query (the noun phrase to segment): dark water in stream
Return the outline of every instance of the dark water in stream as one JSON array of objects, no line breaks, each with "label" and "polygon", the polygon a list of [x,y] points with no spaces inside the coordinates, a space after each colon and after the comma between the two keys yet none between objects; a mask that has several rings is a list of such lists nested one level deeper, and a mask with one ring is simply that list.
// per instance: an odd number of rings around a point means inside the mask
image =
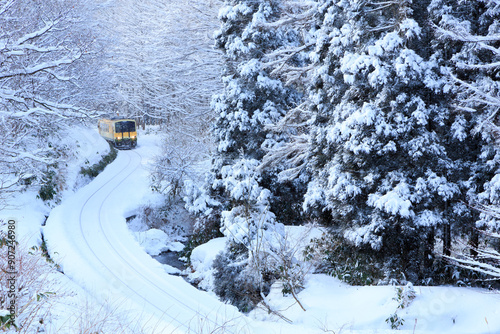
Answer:
[{"label": "dark water in stream", "polygon": [[180,255],[179,254],[178,252],[166,251],[168,252],[163,252],[156,256],[153,256],[154,259],[163,264],[169,265],[182,271],[182,270],[186,269],[186,263],[178,259]]}]

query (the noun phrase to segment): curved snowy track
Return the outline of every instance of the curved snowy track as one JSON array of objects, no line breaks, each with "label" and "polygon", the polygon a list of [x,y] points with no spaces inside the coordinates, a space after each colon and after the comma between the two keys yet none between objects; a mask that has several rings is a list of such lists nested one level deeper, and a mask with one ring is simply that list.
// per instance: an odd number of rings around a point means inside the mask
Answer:
[{"label": "curved snowy track", "polygon": [[51,254],[61,266],[65,274],[85,288],[100,300],[130,311],[134,317],[146,327],[153,327],[160,332],[210,332],[215,329],[224,327],[226,333],[240,332],[243,327],[249,329],[244,317],[232,307],[221,303],[211,296],[195,289],[179,277],[167,275],[158,263],[145,253],[129,232],[124,218],[129,208],[140,205],[140,200],[147,188],[147,174],[142,165],[142,157],[138,151],[120,151],[115,161],[110,165],[92,182],[51,212],[44,233]]}]

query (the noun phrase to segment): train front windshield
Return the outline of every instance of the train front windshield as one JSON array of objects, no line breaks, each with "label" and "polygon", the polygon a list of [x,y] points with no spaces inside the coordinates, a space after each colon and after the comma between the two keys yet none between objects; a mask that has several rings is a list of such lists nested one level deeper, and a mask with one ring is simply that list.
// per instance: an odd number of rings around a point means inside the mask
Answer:
[{"label": "train front windshield", "polygon": [[115,125],[115,131],[116,133],[131,132],[135,132],[136,130],[135,126],[135,122],[131,121],[120,121],[122,122],[117,122]]}]

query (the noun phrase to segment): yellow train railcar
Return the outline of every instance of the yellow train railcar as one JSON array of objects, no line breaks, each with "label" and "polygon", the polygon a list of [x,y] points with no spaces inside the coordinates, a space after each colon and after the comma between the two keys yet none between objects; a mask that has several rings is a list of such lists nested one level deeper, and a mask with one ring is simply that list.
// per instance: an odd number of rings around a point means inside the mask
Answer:
[{"label": "yellow train railcar", "polygon": [[135,120],[126,118],[116,117],[111,118],[104,118],[99,120],[98,125],[98,130],[100,135],[109,142],[113,144],[115,148],[124,149],[131,149],[137,146],[137,125]]}]

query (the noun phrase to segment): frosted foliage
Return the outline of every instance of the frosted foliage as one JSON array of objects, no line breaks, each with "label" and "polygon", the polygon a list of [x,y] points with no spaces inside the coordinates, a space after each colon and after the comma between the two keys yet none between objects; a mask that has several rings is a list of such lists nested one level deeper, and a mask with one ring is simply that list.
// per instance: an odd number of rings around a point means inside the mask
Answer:
[{"label": "frosted foliage", "polygon": [[362,191],[356,179],[352,177],[350,173],[341,172],[337,167],[333,167],[329,172],[329,177],[328,182],[329,188],[326,192],[326,196],[339,200],[343,201],[360,194]]},{"label": "frosted foliage", "polygon": [[324,188],[318,185],[316,180],[313,180],[308,184],[308,188],[306,193],[304,197],[303,208],[306,212],[308,208],[312,208],[320,206],[322,206],[322,207],[326,205],[325,200]]},{"label": "frosted foliage", "polygon": [[[311,145],[313,181],[309,183],[303,206],[311,211],[331,214],[329,222],[345,232],[344,237],[356,245],[369,245],[373,248],[392,247],[396,257],[399,251],[391,239],[396,233],[417,253],[422,251],[411,245],[413,238],[423,237],[415,231],[429,232],[428,227],[440,227],[451,222],[454,228],[473,225],[476,214],[458,203],[478,198],[477,190],[484,188],[482,182],[491,176],[491,171],[498,169],[497,163],[486,164],[495,153],[481,145],[487,144],[488,137],[473,131],[479,119],[479,108],[472,117],[463,109],[457,110],[450,92],[456,93],[457,85],[446,78],[446,74],[453,71],[443,66],[454,54],[443,55],[443,49],[434,47],[439,43],[424,17],[441,15],[442,25],[450,26],[460,25],[453,32],[458,39],[475,27],[450,17],[456,8],[444,8],[448,3],[433,1],[430,7],[412,1],[390,2],[362,2],[345,0],[337,2],[322,2],[323,7],[315,33],[316,41],[310,58],[315,66],[311,74],[314,87],[309,94],[314,123],[311,132]],[[496,198],[497,186],[492,182],[482,196],[489,199]],[[480,85],[488,88],[488,94],[499,91],[497,86],[484,80]],[[477,61],[482,57],[466,58],[474,52],[464,53],[457,60],[464,64],[466,59]],[[484,88],[474,91],[475,96],[489,101]],[[483,45],[482,55],[491,48]],[[475,48],[486,40],[478,39]],[[472,42],[464,51],[472,49]]]},{"label": "frosted foliage", "polygon": [[190,180],[185,180],[183,189],[184,191],[184,195],[183,200],[184,200],[186,209],[191,213],[196,215],[200,215],[209,216],[213,209],[221,204],[206,193],[207,192],[205,188],[199,186]]},{"label": "frosted foliage", "polygon": [[[0,263],[0,277],[3,283],[0,287],[0,306],[1,328],[3,333],[12,333],[16,332],[29,333],[35,333],[40,331],[40,323],[50,318],[50,312],[55,303],[56,299],[65,296],[65,292],[55,273],[56,269],[55,265],[51,265],[45,258],[41,249],[33,247],[29,249],[20,243],[16,244],[15,251],[14,264],[12,264],[12,251],[7,240],[7,234],[2,230],[0,233],[0,255],[3,260]],[[16,329],[3,326],[9,318],[2,318],[6,315],[11,315],[10,308],[15,306],[15,311]],[[15,284],[15,288],[9,288],[10,284]],[[14,272],[12,268],[22,269]]]},{"label": "frosted foliage", "polygon": [[258,160],[250,159],[251,160],[243,159],[231,166],[224,166],[221,171],[222,177],[221,183],[234,200],[241,201],[259,202],[265,204],[270,193],[268,189],[262,189],[259,184],[260,175],[256,170],[259,164]]},{"label": "frosted foliage", "polygon": [[212,107],[217,118],[214,133],[218,154],[223,161],[237,160],[240,155],[260,161],[270,146],[279,143],[281,136],[271,131],[271,127],[279,122],[289,108],[295,105],[298,94],[284,85],[280,77],[272,74],[266,58],[266,53],[280,52],[275,50],[285,49],[292,43],[289,39],[293,32],[279,25],[270,27],[279,16],[279,1],[228,1],[226,6],[220,12],[221,28],[216,34],[216,45],[223,53],[226,60],[223,79],[224,91],[213,98]]},{"label": "frosted foliage", "polygon": [[[218,152],[225,152],[234,150],[235,146],[248,146],[248,154],[262,144],[253,140],[262,141],[259,131],[263,131],[264,126],[276,123],[284,114],[283,107],[279,100],[275,102],[280,94],[286,94],[280,81],[269,77],[261,68],[260,61],[253,59],[247,62],[243,62],[237,67],[240,78],[226,77],[224,93],[215,97],[212,102],[212,108],[218,116],[217,121],[219,125],[215,131],[217,138]],[[239,142],[239,137],[245,134],[252,134],[240,139],[247,142]]]},{"label": "frosted foliage", "polygon": [[95,114],[85,107],[80,89],[83,78],[93,73],[88,64],[82,65],[84,61],[92,61],[92,56],[86,55],[91,49],[88,27],[83,27],[89,22],[83,13],[89,8],[77,0],[60,1],[50,0],[40,2],[20,1],[2,1],[0,8],[0,18],[2,25],[0,36],[0,143],[0,190],[15,190],[16,183],[25,176],[31,177],[35,183],[40,183],[50,165],[65,161],[68,155],[72,154],[61,138],[61,131],[73,122]]},{"label": "frosted foliage", "polygon": [[273,213],[266,211],[264,207],[257,208],[253,211],[248,212],[243,206],[233,208],[231,211],[222,211],[222,226],[221,230],[225,237],[227,237],[234,242],[245,245],[250,249],[254,249],[255,243],[261,242],[255,238],[262,238],[264,234],[266,239],[272,239],[267,234],[275,224],[275,217]]},{"label": "frosted foliage", "polygon": [[[250,54],[255,48],[255,44],[244,35],[249,35],[249,32],[238,34],[226,34],[226,31],[230,31],[234,25],[237,25],[242,19],[249,20],[255,9],[242,2],[232,6],[226,6],[221,9],[219,13],[219,20],[223,22],[221,29],[215,32],[216,39],[223,39],[226,55],[230,58],[235,60],[242,56]],[[243,27],[237,27],[240,29]]]},{"label": "frosted foliage", "polygon": [[248,254],[247,267],[246,271],[256,276],[269,269],[273,262],[281,259],[280,251],[286,247],[286,238],[283,225],[276,222],[275,214],[269,211],[269,199],[272,193],[260,185],[261,177],[258,167],[260,164],[258,160],[241,158],[232,165],[222,167],[221,174],[221,180],[217,181],[217,185],[225,190],[230,198],[232,206],[221,213],[221,231],[231,244],[239,244],[245,247]]},{"label": "frosted foliage", "polygon": [[269,91],[274,91],[283,92],[282,83],[278,80],[272,79],[264,75],[260,74],[257,78],[257,87],[264,90]]},{"label": "frosted foliage", "polygon": [[377,113],[376,107],[368,103],[364,103],[361,109],[355,110],[346,120],[345,125],[349,127],[353,127],[357,125],[366,125],[368,126],[373,124],[375,120]]},{"label": "frosted foliage", "polygon": [[270,101],[266,101],[261,112],[261,110],[256,110],[252,119],[252,124],[257,125],[267,125],[271,126],[279,119],[283,116],[282,114],[274,102]]},{"label": "frosted foliage", "polygon": [[[303,209],[322,222],[334,226],[337,232],[355,245],[381,250],[381,256],[391,257],[391,263],[409,263],[421,278],[424,263],[430,266],[436,238],[446,238],[439,228],[450,227],[452,237],[473,227],[480,215],[464,203],[498,200],[500,184],[493,176],[498,169],[499,155],[492,146],[494,136],[484,130],[492,128],[498,117],[497,112],[499,85],[495,77],[500,55],[497,51],[499,10],[492,2],[480,1],[481,7],[460,0],[404,1],[359,1],[355,0],[299,2],[242,0],[227,2],[233,5],[221,10],[222,27],[217,36],[218,45],[226,54],[225,90],[213,103],[219,116],[216,132],[220,165],[216,187],[228,193],[223,218],[227,236],[247,237],[249,245],[258,233],[258,217],[274,226],[273,218],[281,221],[276,183],[287,162],[296,167],[291,181],[305,175]],[[305,153],[297,148],[299,142],[306,147]],[[269,205],[276,217],[267,214]]]},{"label": "frosted foliage", "polygon": [[378,194],[370,194],[367,201],[368,205],[372,206],[378,209],[386,212],[392,215],[398,215],[402,217],[407,218],[414,215],[414,212],[410,210],[412,202],[409,200],[410,194],[410,190],[407,184],[402,182],[395,187],[390,191],[382,195]]},{"label": "frosted foliage", "polygon": [[423,59],[419,56],[412,50],[405,49],[401,51],[400,56],[396,59],[395,64],[396,73],[399,77],[404,78],[404,81],[415,80],[419,78],[421,74],[425,72],[426,68],[426,64]]},{"label": "frosted foliage", "polygon": [[383,238],[379,235],[384,229],[384,224],[380,221],[374,221],[367,225],[352,229],[347,229],[344,233],[344,237],[353,244],[357,246],[361,246],[366,244],[370,245],[372,249],[376,250],[380,250],[383,244]]},{"label": "frosted foliage", "polygon": [[[498,44],[500,31],[498,21],[500,13],[500,8],[497,1],[449,2],[444,7],[442,1],[434,0],[430,5],[436,25],[437,36],[444,45],[451,43],[461,45],[453,54],[446,70],[447,89],[457,94],[457,103],[460,109],[470,115],[475,126],[474,132],[489,133],[497,131],[496,120],[499,102],[498,75],[495,74],[500,66],[500,51]],[[464,138],[464,133],[461,129],[464,123],[463,119],[453,125],[457,138]]]},{"label": "frosted foliage", "polygon": [[219,19],[221,20],[226,19],[233,20],[237,20],[240,16],[241,15],[247,15],[251,14],[253,10],[245,4],[243,3],[239,3],[239,4],[232,6],[225,6],[220,9],[219,14]]},{"label": "frosted foliage", "polygon": [[417,22],[415,20],[407,18],[407,19],[403,20],[403,21],[400,26],[401,31],[404,32],[406,38],[411,39],[409,38],[418,37],[421,35],[421,29]]},{"label": "frosted foliage", "polygon": [[457,185],[449,182],[444,176],[439,176],[434,173],[428,173],[427,183],[427,189],[431,191],[436,192],[445,201],[453,198],[457,194],[459,193],[459,189]]},{"label": "frosted foliage", "polygon": [[[417,159],[426,154],[443,154],[443,149],[435,139],[435,133],[426,130],[426,124],[437,110],[427,106],[420,97],[410,97],[403,93],[397,100],[390,103],[391,109],[389,113],[387,108],[383,109],[375,103],[364,102],[361,108],[357,108],[355,103],[343,102],[336,107],[341,116],[335,123],[328,127],[326,139],[331,143],[341,145],[346,149],[356,154],[376,151],[380,156],[389,152],[396,152],[400,146],[412,157]],[[405,143],[402,139],[411,131],[417,131],[418,135],[414,136]],[[400,144],[396,146],[396,140]],[[373,126],[375,131],[371,131]]]},{"label": "frosted foliage", "polygon": [[[388,84],[394,80],[394,75],[396,75],[405,82],[426,76],[432,75],[429,70],[436,66],[434,62],[426,62],[412,50],[404,48],[405,41],[400,35],[399,30],[387,33],[373,43],[365,46],[366,51],[353,53],[347,52],[343,54],[340,52],[333,52],[336,56],[340,56],[340,69],[344,76],[344,81],[349,84],[354,84],[357,75],[366,75],[369,83],[373,87],[377,87]],[[421,29],[415,20],[410,19],[405,19],[401,24],[399,28],[407,39],[418,37],[421,33]],[[342,42],[342,38],[338,36],[331,42],[339,48],[347,46]],[[342,33],[348,32],[349,26],[345,26]],[[434,83],[431,79],[428,83]],[[394,54],[393,58],[390,54]]]},{"label": "frosted foliage", "polygon": [[500,174],[496,174],[485,186],[485,190],[484,192],[480,194],[480,198],[493,204],[499,205],[499,202],[498,198],[500,198]]},{"label": "frosted foliage", "polygon": [[249,77],[255,75],[255,74],[260,72],[262,68],[261,62],[256,59],[251,59],[250,61],[242,63],[238,66],[238,70],[239,72],[242,77]]},{"label": "frosted foliage", "polygon": [[[386,52],[390,52],[395,51],[403,44],[403,40],[399,35],[397,32],[391,32],[386,34],[383,38],[374,43],[376,44],[375,45],[380,47]],[[380,57],[384,54],[380,53],[379,55]]]},{"label": "frosted foliage", "polygon": [[[377,58],[364,55],[350,54],[346,54],[342,59],[341,66],[340,70],[344,73],[344,80],[349,84],[355,84],[356,74],[366,74],[371,67],[376,69],[380,67],[380,63]],[[379,81],[385,81],[382,77]],[[372,79],[372,81],[378,81],[373,79]]]},{"label": "frosted foliage", "polygon": [[416,217],[415,222],[417,226],[430,227],[432,227],[439,226],[443,221],[442,213],[429,210],[424,210]]},{"label": "frosted foliage", "polygon": [[252,160],[242,159],[232,166],[224,166],[221,171],[222,175],[221,183],[231,197],[234,202],[239,204],[235,205],[229,210],[222,212],[221,227],[222,233],[234,243],[245,245],[249,251],[250,262],[256,261],[252,257],[259,257],[264,255],[260,254],[269,252],[274,241],[282,239],[280,232],[282,229],[281,225],[276,223],[274,214],[268,210],[270,191],[262,188],[259,184],[260,174],[256,169],[259,164],[257,160]]},{"label": "frosted foliage", "polygon": [[248,217],[242,216],[243,212],[242,213],[243,208],[239,207],[233,209],[230,211],[222,211],[222,231],[225,236],[239,243],[249,245],[249,239],[252,235],[256,233],[255,229],[250,227],[252,227]]}]

